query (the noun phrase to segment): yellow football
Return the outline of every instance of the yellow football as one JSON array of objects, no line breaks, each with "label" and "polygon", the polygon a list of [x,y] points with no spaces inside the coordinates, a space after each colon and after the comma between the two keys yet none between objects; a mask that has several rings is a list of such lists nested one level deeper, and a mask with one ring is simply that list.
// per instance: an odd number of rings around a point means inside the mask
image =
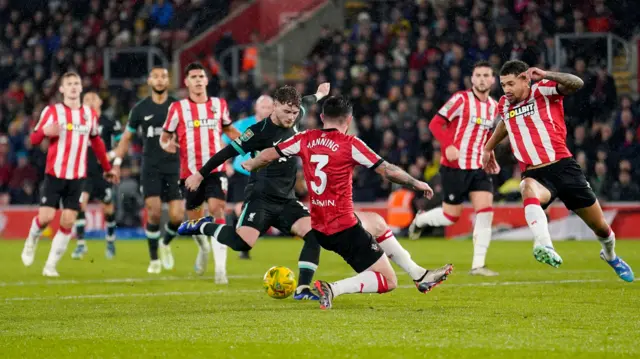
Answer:
[{"label": "yellow football", "polygon": [[263,286],[267,294],[271,297],[277,299],[283,299],[288,297],[295,292],[297,282],[296,281],[295,274],[289,268],[282,266],[273,266],[265,274],[263,280]]}]

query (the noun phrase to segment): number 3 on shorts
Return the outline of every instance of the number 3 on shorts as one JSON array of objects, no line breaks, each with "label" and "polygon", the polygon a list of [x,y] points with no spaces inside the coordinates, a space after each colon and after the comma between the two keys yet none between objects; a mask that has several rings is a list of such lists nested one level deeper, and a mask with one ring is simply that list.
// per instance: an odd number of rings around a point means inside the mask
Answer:
[{"label": "number 3 on shorts", "polygon": [[327,183],[327,177],[326,173],[321,170],[327,165],[329,160],[328,155],[319,155],[317,154],[310,157],[310,162],[317,163],[314,175],[320,179],[320,184],[316,185],[315,181],[310,181],[311,183],[312,190],[318,195],[322,194],[325,191]]}]

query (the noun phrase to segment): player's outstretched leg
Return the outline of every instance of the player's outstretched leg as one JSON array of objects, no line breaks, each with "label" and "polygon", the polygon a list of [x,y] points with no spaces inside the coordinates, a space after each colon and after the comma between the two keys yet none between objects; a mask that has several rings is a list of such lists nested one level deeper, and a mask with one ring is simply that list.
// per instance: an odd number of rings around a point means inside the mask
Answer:
[{"label": "player's outstretched leg", "polygon": [[313,231],[310,231],[303,237],[304,243],[300,253],[298,264],[299,269],[298,284],[294,296],[294,300],[319,300],[319,298],[311,289],[311,284],[315,273],[318,267],[321,248],[316,239]]},{"label": "player's outstretched leg", "polygon": [[562,259],[555,250],[552,243],[548,227],[548,222],[547,217],[541,204],[548,203],[551,199],[551,194],[548,189],[532,178],[525,178],[520,184],[520,188],[523,201],[525,216],[528,225],[534,236],[534,245],[533,254],[535,259],[541,263],[545,263],[557,268],[563,263]]},{"label": "player's outstretched leg", "polygon": [[106,246],[105,255],[107,259],[113,259],[116,254],[116,249],[115,245],[116,237],[115,233],[116,225],[115,215],[114,211],[113,204],[111,204],[105,207],[106,232],[105,238],[106,242]]},{"label": "player's outstretched leg", "polygon": [[385,293],[397,288],[397,279],[387,257],[382,255],[370,268],[360,273],[353,277],[348,278],[331,283],[319,280],[315,281],[314,286],[320,297],[320,309],[330,309],[335,298],[343,294],[360,293]]},{"label": "player's outstretched leg", "polygon": [[[55,214],[55,209],[51,208],[47,208],[45,209],[40,209],[39,214],[34,217],[32,221],[28,236],[25,242],[21,257],[23,264],[28,267],[32,265],[34,261],[37,245],[42,233]],[[46,222],[42,221],[42,223],[40,218],[45,218]]]},{"label": "player's outstretched leg", "polygon": [[[215,284],[228,284],[227,271],[226,273],[227,253],[227,246],[219,242],[215,237],[211,236],[210,238],[214,261],[215,271]],[[216,224],[223,225],[227,224],[225,218],[216,218],[214,220]]]},{"label": "player's outstretched leg", "polygon": [[213,217],[208,216],[197,219],[183,222],[178,229],[178,233],[181,235],[193,235],[202,234],[208,236],[212,236],[216,237],[217,241],[227,246],[235,251],[242,251],[249,250],[253,247],[243,239],[236,231],[233,227],[226,225],[215,224]]},{"label": "player's outstretched leg", "polygon": [[399,266],[409,275],[420,292],[426,293],[434,287],[433,283],[439,284],[438,280],[444,276],[444,280],[452,271],[454,267],[449,265],[433,270],[428,270],[415,263],[411,257],[411,254],[405,249],[402,246],[391,231],[382,217],[376,213],[370,212],[358,212],[357,215],[361,222],[364,229],[372,235],[385,253],[388,258]]},{"label": "player's outstretched leg", "polygon": [[594,204],[588,207],[575,210],[576,214],[592,229],[597,236],[602,248],[600,252],[600,258],[609,264],[620,278],[627,282],[634,282],[634,274],[632,268],[621,258],[615,253],[615,234],[607,223],[599,203],[596,201]]},{"label": "player's outstretched leg", "polygon": [[425,212],[420,210],[415,217],[409,228],[409,237],[414,240],[419,238],[422,232],[425,227],[434,227],[449,226],[455,223],[459,219],[459,215],[455,216],[446,213],[442,207],[438,207]]},{"label": "player's outstretched leg", "polygon": [[88,252],[88,247],[86,246],[86,242],[84,238],[86,221],[85,216],[85,211],[81,210],[78,214],[75,224],[77,242],[76,243],[76,247],[71,255],[72,259],[78,259],[76,260],[82,259],[84,255]]}]

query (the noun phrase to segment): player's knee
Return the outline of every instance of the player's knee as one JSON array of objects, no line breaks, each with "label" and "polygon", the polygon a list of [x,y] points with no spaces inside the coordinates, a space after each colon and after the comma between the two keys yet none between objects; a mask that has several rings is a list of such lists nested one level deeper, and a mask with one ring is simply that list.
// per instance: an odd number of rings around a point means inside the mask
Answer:
[{"label": "player's knee", "polygon": [[537,189],[537,187],[534,182],[530,180],[526,177],[525,179],[521,181],[519,186],[522,197],[526,199],[527,198],[538,198]]},{"label": "player's knee", "polygon": [[385,275],[385,277],[387,281],[387,291],[391,291],[397,288],[398,283],[397,282],[397,276],[394,274],[396,273],[393,273]]},{"label": "player's knee", "polygon": [[76,215],[68,214],[63,212],[59,223],[61,227],[66,228],[71,228],[75,225]]},{"label": "player's knee", "polygon": [[372,231],[370,232],[374,238],[378,238],[386,233],[389,229],[386,222],[385,221],[379,214],[375,213],[371,213],[369,217],[372,223],[371,224],[371,229]]},{"label": "player's knee", "polygon": [[149,222],[155,224],[159,224],[161,220],[162,214],[161,208],[152,207],[148,207],[147,209],[148,217]]}]

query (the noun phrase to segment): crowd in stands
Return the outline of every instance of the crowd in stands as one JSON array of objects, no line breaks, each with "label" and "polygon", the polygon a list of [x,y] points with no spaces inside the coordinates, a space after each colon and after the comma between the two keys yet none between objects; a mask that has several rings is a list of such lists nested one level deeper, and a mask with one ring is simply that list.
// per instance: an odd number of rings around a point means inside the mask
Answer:
[{"label": "crowd in stands", "polygon": [[[560,32],[615,32],[628,38],[635,31],[640,2],[630,0],[581,2],[579,7],[567,0],[530,1],[430,0],[367,1],[368,9],[357,14],[345,29],[336,32],[326,27],[305,62],[306,81],[294,83],[302,93],[313,93],[320,82],[330,81],[333,93],[350,94],[354,103],[355,121],[353,131],[389,161],[400,164],[413,175],[434,183],[438,191],[440,149],[428,129],[429,122],[443,103],[456,91],[470,87],[470,70],[475,61],[487,59],[497,70],[506,60],[519,59],[543,68],[555,68],[556,51],[553,34]],[[43,175],[46,146],[32,148],[27,136],[45,104],[55,99],[58,79],[62,72],[74,69],[83,76],[85,90],[96,90],[104,100],[103,114],[125,121],[128,111],[138,98],[138,91],[131,80],[120,86],[109,86],[103,77],[103,51],[104,47],[157,46],[169,59],[174,48],[228,11],[223,0],[150,0],[28,1],[21,5],[8,5],[8,0],[0,0],[0,23],[3,27],[0,38],[0,204],[36,203],[38,186]],[[570,148],[583,167],[599,196],[606,200],[640,200],[640,174],[639,137],[640,103],[628,97],[618,97],[613,79],[604,66],[601,48],[584,45],[564,47],[560,56],[563,71],[570,71],[584,78],[586,85],[579,93],[565,100]],[[281,84],[268,79],[261,89],[254,86],[251,75],[243,73],[234,85],[224,79],[213,78],[210,94],[227,98],[234,118],[238,119],[251,114],[253,101],[261,94],[270,92]],[[373,201],[387,198],[394,188],[369,171],[358,170],[354,178],[354,200]],[[496,178],[496,194],[500,200],[517,200],[517,184],[520,174],[507,146],[498,151],[503,170]],[[147,74],[130,62],[115,58],[118,68],[133,72],[139,77]],[[317,106],[309,113],[307,127],[320,126]],[[501,92],[497,81],[492,94],[497,100]],[[436,195],[434,203],[442,200]]]}]

